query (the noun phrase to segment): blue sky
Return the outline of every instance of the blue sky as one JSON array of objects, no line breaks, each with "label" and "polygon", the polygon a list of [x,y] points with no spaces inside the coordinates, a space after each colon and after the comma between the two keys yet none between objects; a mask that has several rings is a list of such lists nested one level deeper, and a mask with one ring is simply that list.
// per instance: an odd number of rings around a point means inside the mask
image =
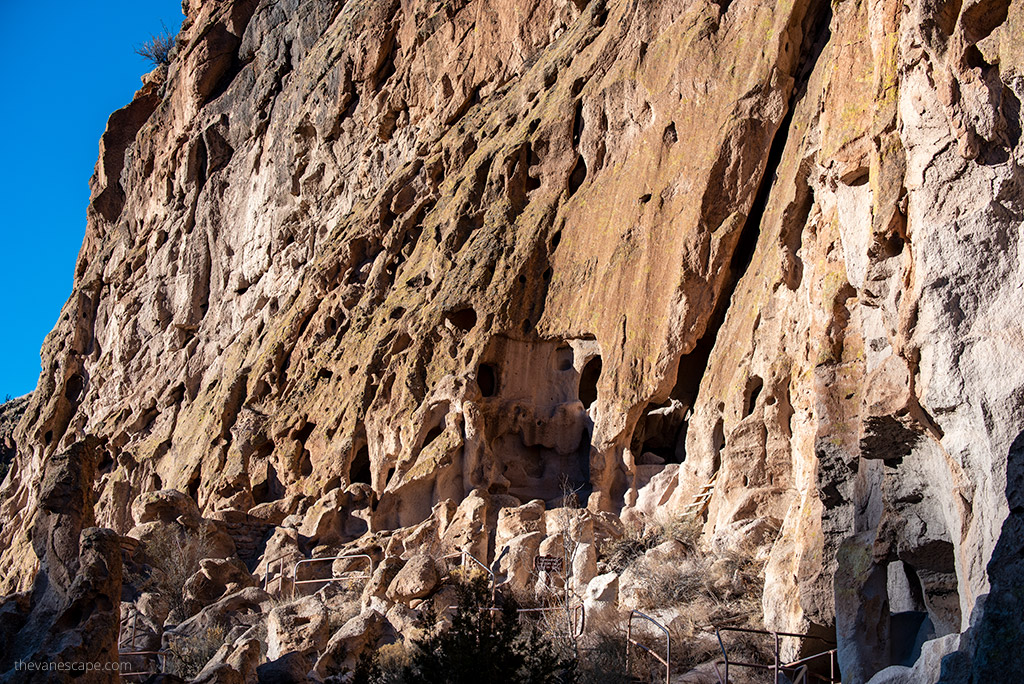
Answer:
[{"label": "blue sky", "polygon": [[0,130],[3,134],[0,159],[0,398],[19,396],[34,389],[40,370],[40,348],[70,293],[75,262],[84,234],[89,181],[98,153],[98,142],[110,113],[128,103],[150,66],[132,48],[162,30],[161,21],[175,34],[183,19],[180,0],[118,0],[37,2],[30,0],[0,0]]}]

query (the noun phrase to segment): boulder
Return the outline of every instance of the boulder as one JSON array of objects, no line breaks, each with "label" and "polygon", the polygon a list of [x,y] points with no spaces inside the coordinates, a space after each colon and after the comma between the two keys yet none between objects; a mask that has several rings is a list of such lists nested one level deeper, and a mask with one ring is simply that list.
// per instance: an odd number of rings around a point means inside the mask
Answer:
[{"label": "boulder", "polygon": [[322,650],[330,638],[328,614],[325,606],[317,596],[308,596],[273,608],[267,618],[267,659],[274,660],[287,653],[299,653],[311,656]]},{"label": "boulder", "polygon": [[521,506],[510,508],[503,508],[499,510],[497,524],[495,532],[495,548],[501,548],[514,538],[525,534],[543,532],[545,507],[544,500],[536,499]]},{"label": "boulder", "polygon": [[646,551],[645,556],[650,562],[668,562],[674,559],[678,559],[686,555],[688,550],[687,546],[678,540],[673,539],[664,542]]},{"label": "boulder", "polygon": [[304,654],[297,652],[292,652],[260,665],[255,672],[258,684],[306,684],[312,681],[308,675],[311,669],[309,658]]},{"label": "boulder", "polygon": [[395,601],[406,602],[428,596],[435,588],[439,580],[436,565],[432,557],[424,553],[413,557],[407,561],[389,585],[387,592],[387,597]]},{"label": "boulder", "polygon": [[346,622],[330,639],[316,663],[315,671],[318,676],[323,677],[338,673],[344,668],[353,669],[361,653],[367,648],[375,645],[388,631],[388,622],[383,614],[375,610],[368,610]]},{"label": "boulder", "polygon": [[618,605],[619,587],[619,576],[615,573],[606,573],[595,577],[589,582],[584,593],[584,606],[587,623],[591,626],[617,624],[619,617]]},{"label": "boulder", "polygon": [[245,566],[239,559],[205,559],[201,561],[199,570],[187,580],[183,589],[186,600],[191,602],[195,605],[204,606],[214,603],[226,595],[247,587],[256,587],[257,583]]},{"label": "boulder", "polygon": [[131,507],[132,515],[136,526],[154,522],[169,523],[175,522],[181,519],[183,523],[190,527],[200,518],[200,513],[195,501],[185,493],[172,489],[141,493],[134,501]]},{"label": "boulder", "polygon": [[519,535],[507,541],[505,546],[508,550],[500,556],[497,574],[504,577],[504,582],[515,591],[527,589],[533,574],[534,563],[544,536],[542,532],[536,531]]},{"label": "boulder", "polygon": [[243,682],[250,682],[256,680],[256,672],[261,660],[261,640],[247,636],[222,645],[198,675],[194,682],[225,684],[236,681],[236,677]]}]

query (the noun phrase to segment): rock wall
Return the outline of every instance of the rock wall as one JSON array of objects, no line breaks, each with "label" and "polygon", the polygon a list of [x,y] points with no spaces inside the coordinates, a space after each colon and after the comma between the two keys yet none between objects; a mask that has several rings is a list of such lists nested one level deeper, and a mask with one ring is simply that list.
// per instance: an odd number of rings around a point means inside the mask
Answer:
[{"label": "rock wall", "polygon": [[[901,661],[905,641],[961,633],[978,623],[994,580],[986,565],[1017,531],[1007,521],[1011,446],[1024,430],[1021,303],[1022,161],[1020,99],[1024,94],[1024,5],[1020,0],[704,1],[605,0],[190,2],[172,62],[148,75],[132,103],[112,115],[101,144],[73,293],[43,348],[43,372],[17,433],[18,455],[0,494],[0,590],[26,589],[37,567],[30,531],[43,513],[39,481],[49,462],[86,436],[96,441],[95,521],[123,535],[136,525],[128,506],[141,493],[174,488],[196,499],[204,515],[236,525],[250,559],[267,556],[249,532],[296,514],[312,547],[429,524],[480,504],[473,544],[490,557],[498,509],[542,498],[550,509],[571,489],[594,511],[633,516],[660,506],[679,511],[715,476],[704,536],[721,547],[755,541],[770,548],[763,607],[768,626],[837,633],[844,676],[859,682]],[[974,641],[942,641],[969,663]]]}]

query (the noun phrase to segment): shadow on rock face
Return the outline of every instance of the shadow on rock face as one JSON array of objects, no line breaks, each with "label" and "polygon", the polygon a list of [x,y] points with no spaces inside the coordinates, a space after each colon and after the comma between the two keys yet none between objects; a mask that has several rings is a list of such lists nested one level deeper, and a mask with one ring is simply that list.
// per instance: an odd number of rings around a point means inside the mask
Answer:
[{"label": "shadow on rock face", "polygon": [[[100,448],[96,440],[88,438],[49,459],[44,466],[40,502],[40,513],[33,531],[35,548],[40,560],[40,568],[33,592],[8,597],[0,606],[3,625],[0,631],[0,682],[52,682],[75,681],[83,684],[118,681],[117,670],[103,667],[118,661],[117,642],[122,574],[120,537],[111,530],[91,527],[93,520],[91,486]],[[65,664],[64,670],[15,670],[18,661],[40,664]],[[94,669],[84,672],[65,666],[89,663]]]},{"label": "shadow on rock face", "polygon": [[[1013,442],[1008,453],[1006,494],[1009,514],[1003,524],[1000,536],[987,569],[990,581],[990,592],[984,601],[980,619],[972,628],[966,649],[951,654],[943,660],[940,684],[980,684],[988,682],[1024,681],[1024,651],[1017,647],[1024,638],[1024,504],[1024,432],[1020,432]],[[969,653],[973,644],[973,658]]]}]

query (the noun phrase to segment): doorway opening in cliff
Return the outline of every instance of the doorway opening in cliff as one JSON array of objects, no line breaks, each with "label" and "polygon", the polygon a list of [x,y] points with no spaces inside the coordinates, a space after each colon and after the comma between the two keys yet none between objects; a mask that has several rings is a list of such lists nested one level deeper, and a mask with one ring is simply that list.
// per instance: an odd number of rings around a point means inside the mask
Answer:
[{"label": "doorway opening in cliff", "polygon": [[201,473],[198,468],[193,474],[188,483],[186,488],[189,496],[198,506],[199,502],[198,496],[201,479]]},{"label": "doorway opening in cliff", "polygon": [[743,417],[750,416],[753,412],[760,393],[763,388],[763,380],[758,376],[754,375],[749,378],[746,385],[744,393],[744,404]]},{"label": "doorway opening in cliff", "polygon": [[356,448],[350,468],[349,484],[371,484],[371,466],[367,444],[363,443]]},{"label": "doorway opening in cliff", "polygon": [[272,463],[267,462],[266,467],[265,476],[263,480],[255,483],[252,487],[252,494],[254,503],[258,505],[275,501],[282,499],[285,495],[285,489],[283,485],[279,480],[277,472]]},{"label": "doorway opening in cliff", "polygon": [[590,409],[598,399],[598,384],[602,371],[602,361],[600,356],[596,356],[585,364],[580,374],[580,382],[578,396],[585,409]]},{"label": "doorway opening in cliff", "polygon": [[496,396],[498,389],[498,373],[496,367],[492,364],[484,363],[479,366],[477,374],[477,383],[483,397],[487,398]]},{"label": "doorway opening in cliff", "polygon": [[721,416],[717,421],[714,428],[712,436],[712,474],[716,473],[721,469],[722,459],[722,451],[725,449],[724,422]]}]

